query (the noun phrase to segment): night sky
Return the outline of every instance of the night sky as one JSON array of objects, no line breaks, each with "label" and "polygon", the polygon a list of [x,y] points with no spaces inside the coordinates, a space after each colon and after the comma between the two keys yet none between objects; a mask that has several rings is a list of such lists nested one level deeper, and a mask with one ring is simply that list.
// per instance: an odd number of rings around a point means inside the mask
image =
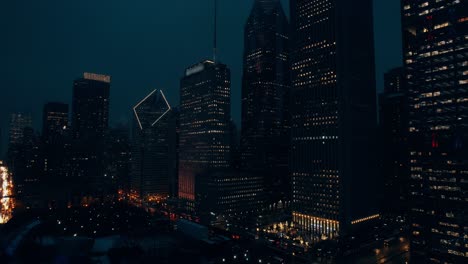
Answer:
[{"label": "night sky", "polygon": [[[8,131],[9,113],[20,111],[33,113],[35,128],[40,128],[43,103],[51,101],[71,102],[72,82],[85,71],[112,75],[111,98],[111,125],[128,122],[131,117],[131,107],[153,89],[163,89],[172,105],[178,105],[179,80],[185,68],[203,59],[212,57],[212,0],[173,0],[165,1],[143,0],[83,0],[75,1],[53,0],[10,0],[0,2],[0,87],[1,91],[0,116],[0,126],[4,151]],[[240,117],[240,101],[243,42],[243,27],[254,0],[219,0],[218,46],[220,60],[232,69],[232,88],[233,118],[239,125]],[[377,83],[378,90],[382,90],[382,76],[385,71],[401,64],[401,49],[399,0],[375,0],[375,20]],[[289,13],[288,0],[282,0],[285,10]]]}]

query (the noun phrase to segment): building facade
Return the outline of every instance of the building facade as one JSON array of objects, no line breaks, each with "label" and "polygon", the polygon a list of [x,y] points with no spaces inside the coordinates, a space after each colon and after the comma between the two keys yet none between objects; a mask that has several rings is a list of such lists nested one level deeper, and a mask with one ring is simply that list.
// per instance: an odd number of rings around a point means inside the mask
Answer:
[{"label": "building facade", "polygon": [[206,177],[198,177],[197,184],[199,209],[202,222],[217,225],[222,228],[228,228],[227,223],[235,223],[243,226],[247,220],[253,222],[251,218],[256,216],[260,213],[265,201],[264,180],[263,176],[254,173],[230,169],[221,170],[217,169],[210,171],[206,171]]},{"label": "building facade", "polygon": [[109,129],[106,146],[106,159],[105,163],[106,169],[106,174],[111,178],[110,192],[121,195],[130,193],[130,183],[131,179],[130,175],[131,169],[131,156],[132,158],[131,148],[130,127],[126,124],[121,124]]},{"label": "building facade", "polygon": [[207,60],[186,69],[185,76],[181,79],[180,92],[179,149],[179,183],[178,197],[187,203],[187,208],[195,208],[197,192],[196,187],[196,177],[203,177],[205,171],[209,169],[221,169],[230,167],[231,162],[230,139],[230,71],[226,65]]},{"label": "building facade", "polygon": [[380,172],[381,171],[383,179],[383,197],[382,212],[391,218],[406,215],[407,208],[408,178],[407,171],[408,167],[407,132],[408,122],[407,99],[408,97],[405,82],[404,68],[400,67],[391,70],[384,75],[384,91],[379,97],[379,110],[381,151],[380,156],[382,159]]},{"label": "building facade", "polygon": [[67,187],[67,176],[69,172],[71,159],[71,146],[69,120],[69,109],[68,104],[56,102],[52,102],[44,105],[43,112],[42,137],[42,141],[44,164],[44,174],[42,178],[42,197],[45,203],[50,207],[65,207],[68,202],[66,193]]},{"label": "building facade", "polygon": [[69,129],[69,109],[68,104],[56,102],[46,103],[43,110],[43,114],[42,135],[45,140],[51,140],[56,137],[60,137],[65,135]]},{"label": "building facade", "polygon": [[30,114],[22,113],[15,113],[11,115],[9,133],[9,138],[7,156],[6,162],[11,172],[14,186],[14,195],[16,195],[20,207],[25,207],[38,206],[37,200],[39,189],[40,170],[39,166],[42,165],[39,149],[40,142],[32,127],[32,118]]},{"label": "building facade", "polygon": [[22,140],[14,145],[14,151],[9,161],[9,165],[12,169],[14,189],[19,207],[26,208],[37,208],[43,206],[41,191],[42,190],[41,185],[43,182],[43,170],[45,162],[44,162],[42,150],[42,145],[39,134],[36,133],[32,127],[25,127],[23,130]]},{"label": "building facade", "polygon": [[373,9],[371,0],[350,1],[346,0],[291,0],[291,17],[293,46],[292,57],[292,75],[291,136],[292,140],[291,157],[293,220],[313,239],[324,237],[330,238],[351,233],[354,227],[378,217],[376,193],[377,180],[375,151],[376,117],[376,102],[373,31]]},{"label": "building facade", "polygon": [[468,139],[468,5],[466,1],[451,0],[441,1],[437,0],[419,1],[402,0],[402,16],[404,64],[409,97],[409,137],[410,181],[409,188],[411,240],[411,249],[422,262],[447,263],[463,263],[468,261],[468,248],[467,244],[468,234],[468,149],[466,145]]},{"label": "building facade", "polygon": [[173,167],[170,158],[171,138],[170,134],[171,108],[162,91],[160,90],[154,90],[134,107],[135,127],[133,131],[132,162],[131,191],[140,198],[145,200],[164,199],[170,195],[170,189],[171,179],[173,175]]},{"label": "building facade", "polygon": [[254,171],[265,176],[266,186],[273,203],[280,200],[289,199],[290,187],[288,179],[289,133],[289,114],[288,110],[290,83],[289,50],[289,24],[279,0],[256,0],[254,4],[244,29],[244,48],[242,94],[241,166],[245,170]]},{"label": "building facade", "polygon": [[80,199],[83,197],[94,197],[103,196],[106,183],[108,180],[104,172],[105,136],[107,132],[109,119],[109,104],[110,86],[111,80],[110,76],[91,73],[84,73],[83,77],[75,80],[73,88],[72,109],[72,135],[73,143],[72,150],[73,154],[71,168],[73,180],[76,185],[70,196]]},{"label": "building facade", "polygon": [[14,113],[13,115],[12,113],[10,120],[9,141],[9,146],[10,146],[21,143],[23,138],[24,128],[33,126],[32,122],[32,118],[30,114],[24,113]]},{"label": "building facade", "polygon": [[108,127],[109,117],[109,106],[110,84],[111,81],[110,76],[91,73],[84,73],[83,77],[74,81],[72,104],[72,128],[74,139],[83,140],[91,142],[100,142],[104,137]]}]

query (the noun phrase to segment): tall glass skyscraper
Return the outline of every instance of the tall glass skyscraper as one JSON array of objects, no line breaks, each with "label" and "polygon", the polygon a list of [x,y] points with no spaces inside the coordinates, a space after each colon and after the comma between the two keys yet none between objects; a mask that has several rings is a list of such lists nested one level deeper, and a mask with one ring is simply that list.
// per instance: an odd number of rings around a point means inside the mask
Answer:
[{"label": "tall glass skyscraper", "polygon": [[46,201],[49,207],[64,206],[67,204],[66,192],[67,180],[67,174],[70,167],[70,150],[71,144],[69,136],[69,108],[68,104],[56,102],[45,103],[43,110],[42,137],[42,150],[44,161],[44,174],[41,179],[43,186],[47,186],[42,194],[42,198]]},{"label": "tall glass skyscraper", "polygon": [[160,199],[165,198],[169,195],[170,189],[170,181],[173,173],[171,170],[172,164],[169,159],[170,139],[169,120],[171,108],[162,91],[154,90],[149,94],[134,107],[135,127],[133,131],[132,162],[131,191],[139,197],[143,199]]},{"label": "tall glass skyscraper", "polygon": [[9,146],[11,146],[17,144],[22,143],[24,132],[24,128],[30,127],[31,129],[32,125],[32,118],[30,114],[22,113],[16,113],[12,114],[10,119],[9,142]]},{"label": "tall glass skyscraper", "polygon": [[291,0],[291,18],[293,43],[292,62],[292,106],[291,136],[292,140],[291,159],[293,219],[311,238],[332,237],[348,234],[355,228],[368,221],[379,217],[375,198],[377,177],[374,145],[376,130],[376,103],[373,26],[373,11],[372,0]]},{"label": "tall glass skyscraper", "polygon": [[26,197],[29,190],[37,190],[36,186],[39,178],[38,171],[36,164],[39,164],[39,161],[34,164],[34,160],[39,160],[37,156],[38,154],[38,141],[33,129],[32,118],[30,114],[24,113],[12,113],[10,120],[9,137],[7,157],[7,163],[12,174],[13,183],[15,187],[13,192],[18,196],[18,200],[26,204],[30,205],[32,193]]},{"label": "tall glass skyscraper", "polygon": [[197,177],[201,177],[209,169],[217,169],[228,168],[231,163],[230,138],[230,71],[226,65],[207,60],[186,69],[185,74],[181,80],[180,90],[179,149],[179,198],[188,202],[190,208],[194,208],[197,194],[196,185]]},{"label": "tall glass skyscraper", "polygon": [[269,197],[273,199],[272,203],[289,197],[290,189],[288,183],[288,150],[289,144],[288,113],[290,74],[288,44],[288,35],[289,25],[285,14],[279,0],[256,0],[244,29],[244,52],[242,94],[242,109],[241,164],[243,169],[254,171],[265,175],[265,181],[268,185]]},{"label": "tall glass skyscraper", "polygon": [[109,116],[110,76],[91,73],[84,73],[84,76],[74,81],[72,109],[72,128],[74,138],[80,140],[100,141],[104,136],[108,128]]},{"label": "tall glass skyscraper", "polygon": [[92,196],[100,196],[104,194],[106,177],[104,169],[105,136],[108,131],[109,113],[109,102],[111,77],[107,75],[96,74],[92,73],[84,73],[83,77],[75,80],[73,88],[72,109],[72,129],[73,145],[72,150],[73,154],[71,167],[73,179],[76,181],[76,187],[71,195],[75,197]]},{"label": "tall glass skyscraper", "polygon": [[403,47],[406,78],[409,95],[409,129],[410,183],[409,187],[411,239],[411,247],[417,257],[421,257],[425,263],[468,263],[468,149],[466,145],[468,141],[468,2],[457,0],[434,0],[418,1],[402,0]]}]

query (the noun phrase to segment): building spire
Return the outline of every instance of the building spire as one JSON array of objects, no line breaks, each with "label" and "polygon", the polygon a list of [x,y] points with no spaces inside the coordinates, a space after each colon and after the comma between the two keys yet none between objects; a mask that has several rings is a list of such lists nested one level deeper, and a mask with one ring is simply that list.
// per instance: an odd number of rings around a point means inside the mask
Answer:
[{"label": "building spire", "polygon": [[214,0],[214,30],[213,47],[213,60],[216,65],[217,55],[217,0]]}]

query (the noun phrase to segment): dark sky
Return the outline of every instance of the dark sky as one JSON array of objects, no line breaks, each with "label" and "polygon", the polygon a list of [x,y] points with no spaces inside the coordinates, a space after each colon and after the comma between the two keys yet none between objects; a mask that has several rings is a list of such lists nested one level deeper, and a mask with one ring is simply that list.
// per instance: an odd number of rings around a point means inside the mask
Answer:
[{"label": "dark sky", "polygon": [[[111,125],[129,120],[131,106],[153,89],[163,89],[172,105],[178,105],[179,80],[185,68],[205,58],[211,58],[212,42],[212,0],[168,0],[164,1],[146,0],[83,0],[75,1],[53,0],[9,0],[0,2],[0,87],[1,91],[0,122],[4,145],[8,127],[9,114],[16,111],[32,112],[36,128],[40,128],[42,105],[49,101],[71,102],[72,80],[85,71],[110,74],[112,78],[111,97]],[[243,27],[254,0],[219,0],[219,58],[230,67],[232,72],[232,90],[233,118],[239,124],[240,114],[240,82],[242,66],[243,36]],[[381,90],[383,72],[401,64],[401,47],[399,12],[399,0],[375,0],[375,17],[377,85]],[[289,1],[282,0],[287,13]]]}]

